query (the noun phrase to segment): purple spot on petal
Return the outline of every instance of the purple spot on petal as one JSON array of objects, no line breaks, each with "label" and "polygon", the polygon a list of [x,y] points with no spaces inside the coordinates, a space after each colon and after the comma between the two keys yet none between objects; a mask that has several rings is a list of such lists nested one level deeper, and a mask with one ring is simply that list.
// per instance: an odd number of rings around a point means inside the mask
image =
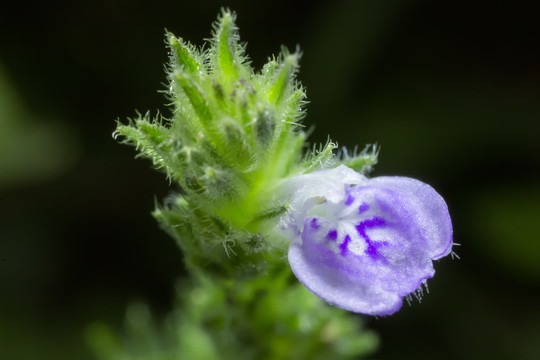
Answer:
[{"label": "purple spot on petal", "polygon": [[351,239],[349,235],[346,235],[344,239],[344,241],[339,247],[341,250],[341,255],[344,256],[345,256],[348,250],[348,245]]},{"label": "purple spot on petal", "polygon": [[379,257],[380,255],[377,250],[377,247],[372,243],[368,242],[368,247],[365,251],[365,253],[369,255],[371,258],[375,259]]},{"label": "purple spot on petal", "polygon": [[368,210],[369,210],[370,206],[366,203],[364,202],[359,206],[358,210],[358,214],[360,214]]},{"label": "purple spot on petal", "polygon": [[333,230],[330,230],[326,236],[327,239],[330,240],[335,241],[337,238],[337,230],[335,229],[331,229]]},{"label": "purple spot on petal", "polygon": [[318,223],[318,219],[314,217],[313,219],[312,217],[311,223],[312,224],[310,224],[313,229],[318,229],[320,228],[320,224]]},{"label": "purple spot on petal", "polygon": [[348,192],[347,197],[345,203],[346,207],[347,206],[351,205],[354,201],[355,200],[353,196],[349,193]]},{"label": "purple spot on petal", "polygon": [[378,217],[373,217],[373,218],[365,220],[356,225],[355,227],[359,235],[363,237],[368,245],[367,249],[364,252],[372,258],[375,259],[379,258],[384,259],[384,257],[378,253],[377,249],[383,245],[388,242],[376,243],[372,242],[365,230],[369,228],[380,227],[385,227],[386,225],[384,218]]}]

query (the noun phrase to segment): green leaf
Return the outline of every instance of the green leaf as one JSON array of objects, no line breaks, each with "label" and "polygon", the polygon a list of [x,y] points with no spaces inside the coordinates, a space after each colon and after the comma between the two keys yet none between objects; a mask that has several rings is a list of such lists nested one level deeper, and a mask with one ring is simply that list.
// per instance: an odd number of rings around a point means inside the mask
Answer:
[{"label": "green leaf", "polygon": [[237,56],[237,53],[240,48],[237,41],[238,35],[236,31],[234,14],[227,10],[224,10],[219,20],[218,29],[216,33],[216,43],[219,68],[225,79],[229,81],[238,79],[238,70],[236,64],[239,63]]},{"label": "green leaf", "polygon": [[178,83],[181,87],[189,100],[192,108],[197,116],[203,124],[209,123],[212,119],[212,114],[208,105],[208,101],[205,95],[191,75],[184,71],[180,71],[176,74],[175,78]]},{"label": "green leaf", "polygon": [[297,70],[299,66],[299,62],[300,54],[297,52],[293,54],[287,54],[287,50],[285,49],[283,50],[284,56],[284,60],[276,74],[274,82],[268,93],[268,98],[269,102],[274,104],[279,105],[283,99],[284,96],[291,87],[293,81]]},{"label": "green leaf", "polygon": [[172,60],[173,64],[178,66],[189,73],[195,74],[205,69],[204,68],[203,63],[198,60],[199,55],[194,47],[189,44],[184,42],[181,38],[177,38],[172,34],[167,32],[166,35],[168,39],[168,43],[171,50]]},{"label": "green leaf", "polygon": [[368,145],[358,154],[356,148],[350,155],[345,147],[341,150],[340,159],[339,163],[351,168],[360,173],[367,174],[372,170],[373,166],[377,164],[378,154],[380,148],[375,145]]}]

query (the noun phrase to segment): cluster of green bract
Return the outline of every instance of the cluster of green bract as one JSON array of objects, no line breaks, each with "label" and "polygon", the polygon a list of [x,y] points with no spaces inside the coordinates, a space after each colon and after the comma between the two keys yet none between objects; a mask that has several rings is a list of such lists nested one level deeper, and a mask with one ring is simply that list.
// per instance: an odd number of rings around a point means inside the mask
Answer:
[{"label": "cluster of green bract", "polygon": [[[168,69],[169,88],[168,93],[172,108],[171,119],[139,117],[127,125],[119,124],[115,134],[123,137],[124,141],[136,145],[142,156],[150,158],[155,166],[165,172],[170,180],[177,185],[178,195],[167,200],[165,205],[155,211],[154,215],[166,229],[177,239],[183,250],[188,266],[236,266],[246,261],[252,264],[257,260],[253,254],[271,250],[269,245],[280,247],[278,239],[269,239],[273,219],[287,211],[287,207],[273,192],[280,179],[336,164],[337,160],[333,153],[336,146],[332,141],[303,157],[305,134],[298,123],[304,115],[303,109],[305,92],[295,78],[298,69],[299,53],[284,52],[277,58],[271,59],[259,73],[254,72],[240,44],[233,14],[225,10],[215,25],[214,33],[207,50],[203,51],[169,33],[166,38],[170,49],[170,63]],[[358,157],[344,160],[358,163],[356,167],[369,166],[375,162],[375,154],[363,154]]]},{"label": "cluster of green bract", "polygon": [[287,243],[277,233],[278,221],[289,209],[277,190],[282,179],[343,163],[359,171],[367,171],[376,161],[376,152],[335,156],[336,145],[331,142],[306,152],[306,135],[299,123],[304,114],[305,92],[296,79],[300,54],[284,50],[280,56],[271,59],[258,74],[252,69],[239,41],[234,14],[224,9],[215,25],[212,38],[206,50],[199,49],[170,33],[166,34],[170,53],[168,95],[172,112],[171,118],[140,116],[126,125],[119,123],[115,133],[123,142],[137,146],[141,156],[151,159],[155,167],[165,172],[175,191],[153,214],[165,230],[175,238],[181,248],[192,279],[180,286],[178,308],[170,317],[165,330],[153,331],[146,319],[142,322],[140,312],[127,318],[137,334],[124,346],[108,331],[96,326],[91,332],[91,340],[103,359],[163,359],[169,357],[183,359],[301,359],[350,358],[371,350],[375,343],[373,334],[360,332],[359,322],[339,309],[330,307],[310,293],[294,279],[286,261]]},{"label": "cluster of green bract", "polygon": [[285,54],[269,62],[260,73],[254,73],[239,43],[233,15],[225,11],[216,25],[210,46],[205,52],[168,33],[167,39],[170,50],[169,79],[169,96],[173,110],[171,119],[157,119],[153,121],[146,116],[137,119],[128,125],[119,125],[116,133],[137,146],[142,155],[151,159],[156,167],[166,172],[171,181],[178,185],[179,194],[153,213],[165,227],[180,243],[189,266],[217,264],[221,266],[239,261],[243,254],[251,254],[266,248],[265,236],[259,232],[261,221],[286,211],[282,203],[273,203],[269,192],[275,181],[299,170],[299,155],[304,144],[305,133],[298,131],[297,123],[302,115],[304,92],[294,79],[298,66],[299,53]]}]

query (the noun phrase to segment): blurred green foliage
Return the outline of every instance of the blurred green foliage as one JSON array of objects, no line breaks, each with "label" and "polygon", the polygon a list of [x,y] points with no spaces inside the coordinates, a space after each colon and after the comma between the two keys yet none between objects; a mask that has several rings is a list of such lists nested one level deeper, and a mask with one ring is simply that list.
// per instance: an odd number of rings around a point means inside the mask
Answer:
[{"label": "blurred green foliage", "polygon": [[302,358],[317,359],[352,359],[373,351],[377,345],[378,340],[375,334],[369,331],[360,332],[361,318],[352,317],[345,311],[330,307],[308,291],[292,277],[287,267],[283,267],[277,272],[273,272],[249,281],[231,279],[218,281],[200,274],[196,276],[193,284],[185,280],[177,289],[177,305],[172,313],[168,315],[162,324],[156,324],[147,307],[141,304],[134,304],[128,309],[126,322],[127,336],[120,336],[111,331],[107,326],[97,323],[88,328],[87,337],[102,359],[118,360],[159,359],[179,358],[184,359],[298,359]]},{"label": "blurred green foliage", "polygon": [[72,129],[64,124],[48,121],[40,121],[29,114],[24,107],[24,101],[21,100],[7,77],[3,64],[0,63],[0,189],[42,182],[55,177],[65,172],[77,157],[76,137]]}]

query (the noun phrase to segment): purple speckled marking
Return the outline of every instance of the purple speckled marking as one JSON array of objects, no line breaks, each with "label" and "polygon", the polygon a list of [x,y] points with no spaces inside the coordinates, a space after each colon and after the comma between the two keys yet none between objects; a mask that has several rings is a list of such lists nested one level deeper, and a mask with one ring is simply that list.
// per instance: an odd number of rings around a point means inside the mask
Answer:
[{"label": "purple speckled marking", "polygon": [[320,228],[320,223],[319,225],[318,220],[315,216],[313,219],[312,217],[311,224],[310,222],[311,228],[312,228],[316,230]]},{"label": "purple speckled marking", "polygon": [[341,255],[344,256],[347,254],[348,249],[348,245],[351,239],[349,235],[346,235],[343,243],[339,245],[339,247],[341,251]]},{"label": "purple speckled marking", "polygon": [[333,241],[335,241],[337,238],[337,230],[335,229],[331,229],[326,236],[327,239]]},{"label": "purple speckled marking", "polygon": [[385,227],[386,225],[384,218],[380,217],[373,217],[373,218],[365,220],[356,225],[355,227],[359,235],[363,237],[368,245],[367,250],[366,248],[365,253],[374,259],[381,258],[379,259],[384,259],[384,257],[378,253],[377,249],[387,242],[377,242],[379,243],[372,242],[368,235],[366,233],[366,229],[370,228],[379,227]]},{"label": "purple speckled marking", "polygon": [[367,203],[363,202],[362,202],[358,209],[358,214],[361,214],[368,210],[369,210],[370,206]]},{"label": "purple speckled marking", "polygon": [[352,204],[354,202],[355,198],[349,193],[348,192],[347,197],[345,203],[346,206],[348,206]]}]

